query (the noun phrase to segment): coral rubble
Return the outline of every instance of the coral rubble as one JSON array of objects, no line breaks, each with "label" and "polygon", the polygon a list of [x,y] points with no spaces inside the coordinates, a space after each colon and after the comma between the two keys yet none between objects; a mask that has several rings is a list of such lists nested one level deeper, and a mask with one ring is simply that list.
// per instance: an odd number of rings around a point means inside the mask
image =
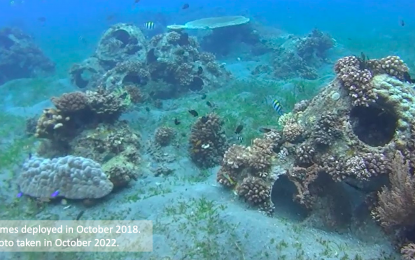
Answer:
[{"label": "coral rubble", "polygon": [[55,64],[48,58],[45,55],[34,42],[33,39],[18,28],[5,27],[5,28],[0,29],[0,85],[13,79],[24,78],[46,75],[55,71]]}]

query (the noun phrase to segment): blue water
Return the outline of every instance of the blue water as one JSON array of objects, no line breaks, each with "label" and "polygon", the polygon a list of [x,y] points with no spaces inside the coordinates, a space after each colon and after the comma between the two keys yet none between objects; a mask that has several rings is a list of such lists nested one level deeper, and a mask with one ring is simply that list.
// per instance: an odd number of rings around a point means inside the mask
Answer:
[{"label": "blue water", "polygon": [[[281,130],[283,115],[294,109],[297,102],[319,96],[309,117],[299,120],[310,128],[316,123],[315,118],[340,103],[331,103],[329,98],[341,94],[321,92],[335,76],[333,69],[335,61],[344,56],[364,54],[371,58],[378,59],[391,55],[399,56],[409,68],[411,77],[415,79],[415,2],[411,1],[325,0],[239,1],[176,1],[141,0],[137,2],[121,0],[33,0],[17,1],[0,0],[0,27],[16,27],[32,37],[33,41],[57,66],[51,74],[11,80],[0,86],[0,224],[4,220],[73,220],[77,218],[93,220],[153,220],[153,251],[149,253],[83,253],[42,253],[25,252],[9,253],[0,245],[0,260],[7,259],[132,259],[197,260],[320,259],[399,259],[399,243],[385,233],[371,217],[364,201],[369,192],[343,183],[333,187],[345,190],[354,213],[352,220],[330,226],[332,214],[340,219],[344,217],[342,205],[335,205],[336,213],[326,209],[324,203],[317,206],[316,214],[307,215],[306,210],[293,202],[290,183],[283,182],[279,191],[270,195],[277,206],[272,214],[264,214],[264,209],[250,206],[237,196],[238,189],[227,190],[218,182],[223,154],[219,144],[202,141],[203,137],[194,134],[197,123],[206,123],[209,112],[216,112],[223,121],[223,132],[214,133],[230,144],[253,146],[253,140],[263,134],[265,129]],[[158,81],[149,87],[140,85],[139,89],[144,95],[140,101],[124,110],[120,118],[107,121],[96,118],[97,114],[89,106],[79,114],[71,114],[65,120],[70,121],[75,116],[75,122],[69,132],[76,135],[74,149],[66,149],[65,142],[49,142],[33,136],[38,118],[47,108],[54,107],[51,98],[67,93],[86,90],[74,85],[68,72],[74,64],[80,63],[94,55],[98,42],[105,31],[117,23],[130,23],[141,29],[149,40],[154,35],[167,32],[166,25],[183,23],[207,17],[238,15],[248,17],[255,28],[264,33],[275,33],[276,42],[280,45],[292,37],[305,37],[315,28],[333,38],[334,46],[328,50],[325,57],[310,65],[315,77],[308,78],[294,69],[287,77],[274,76],[273,71],[252,72],[259,66],[284,66],[278,62],[278,47],[255,56],[246,45],[234,43],[228,53],[217,50],[217,63],[235,76],[229,81],[219,81],[219,88],[185,91],[169,96],[173,91],[161,94],[154,99],[152,91],[167,86],[176,88],[175,83]],[[47,157],[63,157],[72,153],[86,157],[108,167],[102,171],[129,179],[102,199],[97,200],[65,198],[65,192],[58,187],[59,193],[56,198],[46,198],[32,194],[22,193],[16,179],[22,171],[29,171],[21,166],[35,154]],[[220,156],[203,167],[193,158],[208,149],[217,149]],[[289,167],[284,159],[285,153],[301,153],[294,149],[292,145],[273,154],[274,166]],[[157,143],[157,132],[164,129],[174,137],[165,144]],[[267,100],[278,100],[282,107],[281,114],[275,111]],[[118,146],[112,147],[115,138],[119,146],[132,153],[125,156]],[[355,150],[342,151],[342,157],[354,156]],[[154,22],[155,30],[149,30],[144,27],[146,22]],[[213,53],[222,42],[208,46]],[[189,34],[197,36],[200,43],[203,35],[193,31]],[[240,123],[244,127],[239,134],[234,132]],[[377,187],[376,192],[388,181],[383,179]],[[113,162],[118,168],[114,171],[108,171]],[[272,174],[282,173],[277,167],[272,169]],[[406,81],[407,93],[414,94]],[[389,107],[376,115],[387,114]],[[122,88],[111,89],[118,95]],[[197,111],[197,115],[190,115],[189,110]],[[186,3],[190,5],[186,10],[181,7]],[[125,120],[127,127],[117,119]],[[326,108],[319,101],[328,103]],[[54,117],[46,114],[46,120]]]}]

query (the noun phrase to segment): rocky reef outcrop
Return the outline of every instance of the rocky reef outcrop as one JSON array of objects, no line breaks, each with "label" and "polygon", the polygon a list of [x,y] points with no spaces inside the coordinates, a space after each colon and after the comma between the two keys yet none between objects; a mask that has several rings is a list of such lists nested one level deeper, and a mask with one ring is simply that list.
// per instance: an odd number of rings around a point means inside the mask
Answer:
[{"label": "rocky reef outcrop", "polygon": [[21,78],[29,78],[31,77],[47,75],[54,72],[55,68],[55,64],[49,59],[35,43],[32,37],[31,37],[18,28],[7,27],[0,29],[0,85],[11,80]]}]

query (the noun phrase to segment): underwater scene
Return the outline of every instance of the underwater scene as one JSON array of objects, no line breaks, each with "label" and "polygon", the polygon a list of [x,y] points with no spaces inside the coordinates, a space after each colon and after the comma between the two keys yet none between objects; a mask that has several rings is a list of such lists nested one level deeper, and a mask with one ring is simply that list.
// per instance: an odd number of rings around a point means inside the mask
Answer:
[{"label": "underwater scene", "polygon": [[[160,0],[72,0],[0,0],[0,260],[114,260],[315,260],[360,260],[415,259],[415,3],[402,0],[323,1],[287,0],[242,1]],[[75,226],[76,235],[51,231],[56,223]],[[121,224],[123,236],[110,233]],[[98,238],[98,246],[88,244]]]}]

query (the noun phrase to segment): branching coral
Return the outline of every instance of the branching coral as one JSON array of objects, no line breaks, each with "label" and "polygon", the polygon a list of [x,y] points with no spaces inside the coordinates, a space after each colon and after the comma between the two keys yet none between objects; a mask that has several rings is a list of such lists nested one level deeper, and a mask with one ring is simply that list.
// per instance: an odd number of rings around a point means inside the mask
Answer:
[{"label": "branching coral", "polygon": [[333,141],[341,135],[341,132],[336,127],[337,119],[336,115],[332,114],[325,114],[320,117],[316,125],[312,130],[312,132],[311,136],[313,141],[316,145],[320,145],[327,146],[331,145]]},{"label": "branching coral", "polygon": [[57,141],[62,141],[66,140],[71,137],[75,134],[72,130],[73,130],[73,122],[71,122],[71,118],[64,115],[61,111],[54,109],[44,109],[42,114],[39,118],[37,122],[35,136],[39,138],[44,138]]},{"label": "branching coral", "polygon": [[270,199],[271,193],[271,188],[263,179],[255,177],[246,177],[242,182],[236,189],[238,196],[242,197],[250,204],[255,206],[268,203]]},{"label": "branching coral", "polygon": [[100,121],[113,121],[117,119],[127,108],[129,104],[123,99],[115,93],[106,90],[102,88],[99,88],[95,91],[87,91],[86,94],[89,106],[92,112],[96,114],[96,115]]},{"label": "branching coral", "polygon": [[174,137],[175,133],[173,129],[169,127],[161,127],[157,128],[154,134],[154,138],[155,142],[161,146],[165,146],[169,145]]},{"label": "branching coral", "polygon": [[268,181],[275,178],[271,172],[271,166],[275,148],[278,147],[281,137],[275,130],[267,133],[261,138],[254,139],[251,146],[247,147],[236,145],[232,145],[226,152],[223,158],[221,167],[217,174],[217,181],[224,186],[235,188],[236,194],[244,199],[252,205],[256,206],[268,213],[273,212],[273,205],[270,200],[271,186]]},{"label": "branching coral", "polygon": [[192,127],[189,142],[189,151],[191,158],[194,163],[200,167],[204,168],[211,167],[219,163],[221,159],[227,148],[227,144],[225,135],[222,128],[223,122],[215,113],[211,113],[198,119]]},{"label": "branching coral", "polygon": [[303,132],[304,134],[304,130],[303,128],[300,124],[296,123],[294,119],[292,118],[285,122],[283,129],[283,137],[284,137],[286,141],[293,143],[301,139]]},{"label": "branching coral", "polygon": [[82,92],[72,92],[70,93],[65,93],[59,97],[52,97],[51,100],[52,101],[56,108],[65,113],[71,113],[80,111],[85,109],[88,105],[88,100],[86,95]]},{"label": "branching coral", "polygon": [[409,69],[403,61],[398,56],[390,56],[377,60],[367,60],[364,56],[360,59],[354,56],[348,56],[338,60],[335,66],[335,70],[338,75],[339,80],[348,91],[349,95],[352,99],[352,104],[355,106],[368,106],[373,103],[378,99],[378,94],[374,91],[374,87],[371,81],[375,75],[383,74],[387,74],[403,81],[407,78]]}]

